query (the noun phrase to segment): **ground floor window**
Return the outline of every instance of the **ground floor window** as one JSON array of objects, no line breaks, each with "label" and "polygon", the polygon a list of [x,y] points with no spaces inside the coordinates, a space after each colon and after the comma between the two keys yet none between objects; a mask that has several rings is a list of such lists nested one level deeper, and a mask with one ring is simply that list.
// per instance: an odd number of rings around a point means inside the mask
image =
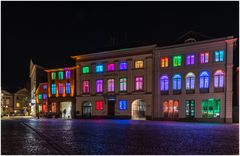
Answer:
[{"label": "ground floor window", "polygon": [[195,100],[186,100],[185,105],[186,103],[186,117],[194,118],[195,116]]},{"label": "ground floor window", "polygon": [[206,99],[202,100],[202,117],[205,118],[216,118],[220,117],[220,99],[208,98],[210,99]]},{"label": "ground floor window", "polygon": [[38,107],[38,112],[41,113],[42,113],[42,105],[39,104]]},{"label": "ground floor window", "polygon": [[101,100],[97,101],[96,102],[96,110],[103,110],[103,101]]},{"label": "ground floor window", "polygon": [[179,116],[179,112],[178,108],[179,104],[179,101],[175,100],[168,100],[170,101],[165,101],[163,104],[163,109],[164,117],[167,118],[178,118]]},{"label": "ground floor window", "polygon": [[54,101],[52,104],[52,112],[55,113],[56,113],[56,103]]},{"label": "ground floor window", "polygon": [[42,109],[43,114],[44,113],[47,112],[47,108],[46,104],[43,104]]}]

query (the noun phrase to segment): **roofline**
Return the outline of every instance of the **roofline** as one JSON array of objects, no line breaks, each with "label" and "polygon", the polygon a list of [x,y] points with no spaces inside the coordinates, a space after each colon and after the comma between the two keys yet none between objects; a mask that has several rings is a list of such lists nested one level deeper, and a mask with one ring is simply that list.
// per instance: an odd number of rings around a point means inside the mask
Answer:
[{"label": "roofline", "polygon": [[73,70],[77,68],[77,66],[73,66],[75,67],[69,67],[61,68],[51,69],[47,69],[43,71],[47,72],[59,71],[66,70]]}]

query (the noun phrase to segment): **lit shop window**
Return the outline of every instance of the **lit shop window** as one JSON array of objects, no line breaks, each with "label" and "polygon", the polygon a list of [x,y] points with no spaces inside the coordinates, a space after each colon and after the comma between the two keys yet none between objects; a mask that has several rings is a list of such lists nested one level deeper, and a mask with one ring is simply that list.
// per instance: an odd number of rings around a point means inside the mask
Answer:
[{"label": "lit shop window", "polygon": [[55,113],[56,113],[56,103],[52,103],[52,112]]},{"label": "lit shop window", "polygon": [[66,76],[65,75],[66,79],[69,79],[71,76],[71,72],[69,70],[65,72]]},{"label": "lit shop window", "polygon": [[142,91],[143,89],[143,77],[136,77],[135,80],[135,90],[138,91]]},{"label": "lit shop window", "polygon": [[43,94],[43,99],[47,99],[47,94]]},{"label": "lit shop window", "polygon": [[108,82],[108,92],[114,92],[114,79],[109,79]]},{"label": "lit shop window", "polygon": [[90,91],[89,81],[87,80],[85,81],[83,81],[83,93],[89,93]]},{"label": "lit shop window", "polygon": [[138,68],[143,68],[143,64],[144,66],[143,61],[135,61],[135,68],[140,69]]},{"label": "lit shop window", "polygon": [[200,53],[200,63],[203,64],[210,62],[209,61],[209,52],[202,52],[204,53]]},{"label": "lit shop window", "polygon": [[103,68],[105,67],[101,64],[97,65],[96,66],[96,73],[100,73],[104,71]]},{"label": "lit shop window", "polygon": [[203,100],[202,101],[202,117],[205,118],[219,118],[220,116],[220,99],[216,99],[210,98],[211,99]]},{"label": "lit shop window", "polygon": [[126,62],[120,62],[119,65],[119,70],[127,70],[128,68],[128,63]]},{"label": "lit shop window", "polygon": [[195,63],[195,55],[193,54],[191,55],[187,55],[186,58],[186,65],[194,65]]},{"label": "lit shop window", "polygon": [[173,67],[178,67],[182,65],[182,56],[178,55],[179,56],[173,56]]},{"label": "lit shop window", "polygon": [[173,77],[173,90],[181,90],[181,76],[179,74],[175,74]]},{"label": "lit shop window", "polygon": [[103,91],[103,80],[96,80],[96,92],[98,93],[102,93]]},{"label": "lit shop window", "polygon": [[51,84],[51,90],[52,94],[56,94],[56,84]]},{"label": "lit shop window", "polygon": [[199,81],[200,79],[200,89],[203,88],[209,88],[210,76],[209,72],[205,71],[202,71],[200,74]]},{"label": "lit shop window", "polygon": [[164,118],[178,118],[179,116],[179,111],[178,109],[179,105],[179,101],[175,100],[168,100],[170,101],[165,101],[163,104],[163,112]]},{"label": "lit shop window", "polygon": [[186,117],[194,118],[195,116],[195,100],[187,100],[185,101],[186,107]]},{"label": "lit shop window", "polygon": [[82,69],[82,73],[85,74],[89,73],[89,66],[84,66]]},{"label": "lit shop window", "polygon": [[161,91],[168,91],[169,89],[169,79],[167,75],[163,75],[162,77],[161,75],[160,84]]},{"label": "lit shop window", "polygon": [[63,94],[64,88],[63,89],[63,85],[64,84],[60,83],[59,82],[58,87],[59,94]]},{"label": "lit shop window", "polygon": [[195,77],[194,73],[191,72],[187,74],[186,77],[186,90],[193,90],[195,87]]},{"label": "lit shop window", "polygon": [[42,94],[38,94],[38,99],[41,100],[42,98]]},{"label": "lit shop window", "polygon": [[127,91],[127,78],[120,78],[120,91]]},{"label": "lit shop window", "polygon": [[214,87],[217,88],[223,88],[224,86],[224,72],[221,70],[217,70],[214,74]]},{"label": "lit shop window", "polygon": [[96,102],[96,110],[103,110],[103,101],[101,100],[97,101]]},{"label": "lit shop window", "polygon": [[222,50],[218,51],[215,51],[215,62],[223,62],[224,60],[224,51]]},{"label": "lit shop window", "polygon": [[169,62],[168,64],[169,60],[167,57],[163,57],[165,58],[161,58],[161,67],[168,67],[168,66]]},{"label": "lit shop window", "polygon": [[61,71],[62,72],[58,72],[58,79],[63,79],[63,72]]},{"label": "lit shop window", "polygon": [[122,110],[127,110],[127,100],[119,100],[119,109]]},{"label": "lit shop window", "polygon": [[55,80],[56,78],[56,73],[54,72],[51,73],[52,80]]},{"label": "lit shop window", "polygon": [[45,83],[43,86],[43,90],[47,90],[47,85]]},{"label": "lit shop window", "polygon": [[113,64],[108,64],[107,66],[107,70],[110,71],[114,71],[115,69],[115,64],[111,63]]},{"label": "lit shop window", "polygon": [[47,109],[46,104],[43,104],[42,107],[42,111],[43,113],[47,112]]},{"label": "lit shop window", "polygon": [[70,83],[66,83],[66,94],[70,94],[71,90],[70,92]]}]

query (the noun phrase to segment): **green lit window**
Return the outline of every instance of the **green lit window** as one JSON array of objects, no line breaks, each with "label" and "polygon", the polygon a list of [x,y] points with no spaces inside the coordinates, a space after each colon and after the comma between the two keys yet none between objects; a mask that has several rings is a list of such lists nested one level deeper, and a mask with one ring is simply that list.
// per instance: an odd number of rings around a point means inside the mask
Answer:
[{"label": "green lit window", "polygon": [[51,73],[52,80],[55,80],[56,78],[56,73],[54,72]]},{"label": "green lit window", "polygon": [[186,117],[194,118],[195,116],[195,100],[186,100]]},{"label": "green lit window", "polygon": [[127,91],[127,78],[120,78],[120,91]]},{"label": "green lit window", "polygon": [[176,67],[181,66],[182,62],[182,56],[178,55],[179,56],[174,56],[173,59],[173,66]]},{"label": "green lit window", "polygon": [[207,100],[202,100],[202,117],[205,118],[219,118],[220,116],[220,99],[217,99],[211,98]]},{"label": "green lit window", "polygon": [[64,75],[62,71],[61,71],[59,72],[58,73],[58,79],[63,79],[63,75]]},{"label": "green lit window", "polygon": [[85,74],[89,73],[89,67],[88,66],[84,66],[82,69],[82,73]]},{"label": "green lit window", "polygon": [[38,99],[41,100],[42,98],[42,94],[38,94]]}]

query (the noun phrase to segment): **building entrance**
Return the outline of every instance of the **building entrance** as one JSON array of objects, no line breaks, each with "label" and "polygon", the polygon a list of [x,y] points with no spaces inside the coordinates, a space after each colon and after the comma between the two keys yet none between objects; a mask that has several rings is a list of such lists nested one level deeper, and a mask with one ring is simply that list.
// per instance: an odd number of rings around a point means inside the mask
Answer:
[{"label": "building entrance", "polygon": [[82,110],[83,114],[82,114],[84,118],[90,118],[92,114],[92,104],[88,101],[84,102],[83,105]]},{"label": "building entrance", "polygon": [[115,104],[116,102],[114,98],[114,100],[112,99],[108,99],[108,116],[112,117],[113,116],[115,115]]},{"label": "building entrance", "polygon": [[60,116],[63,118],[72,118],[71,112],[72,108],[72,102],[61,102],[60,105],[60,110],[62,115]]}]

